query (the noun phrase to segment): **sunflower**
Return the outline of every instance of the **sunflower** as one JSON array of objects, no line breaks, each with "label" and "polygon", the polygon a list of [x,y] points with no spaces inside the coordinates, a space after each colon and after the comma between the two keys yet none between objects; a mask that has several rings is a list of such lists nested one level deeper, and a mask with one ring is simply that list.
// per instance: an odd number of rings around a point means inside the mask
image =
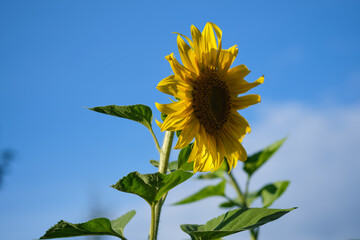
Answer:
[{"label": "sunflower", "polygon": [[[178,33],[177,42],[182,64],[176,60],[173,53],[165,57],[170,64],[174,74],[160,81],[156,89],[162,92],[174,96],[178,101],[167,104],[156,104],[157,109],[168,116],[163,123],[157,122],[162,131],[175,131],[182,130],[174,149],[183,149],[195,139],[188,162],[194,162],[194,172],[216,171],[226,158],[230,170],[237,165],[238,160],[244,161],[248,158],[246,152],[241,143],[245,134],[250,132],[250,127],[246,119],[241,116],[237,111],[257,103],[261,100],[259,95],[254,94],[238,97],[238,95],[246,92],[265,81],[263,76],[251,84],[243,78],[250,72],[245,65],[240,65],[230,68],[237,55],[238,50],[236,45],[228,49],[222,49],[222,31],[218,26],[212,23],[207,23],[201,33],[193,24],[191,30],[192,39]],[[183,38],[187,40],[189,45],[185,42]]]}]

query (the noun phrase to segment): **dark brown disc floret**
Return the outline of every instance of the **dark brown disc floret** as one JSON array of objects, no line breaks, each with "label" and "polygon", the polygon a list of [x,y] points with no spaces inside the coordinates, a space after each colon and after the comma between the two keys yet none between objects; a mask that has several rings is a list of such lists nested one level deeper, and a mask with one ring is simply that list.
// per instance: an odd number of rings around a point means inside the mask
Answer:
[{"label": "dark brown disc floret", "polygon": [[200,74],[198,78],[193,81],[193,89],[192,93],[193,99],[193,106],[195,115],[199,120],[200,124],[204,127],[207,133],[214,135],[220,130],[227,121],[230,113],[231,107],[231,96],[228,87],[227,83],[221,78],[215,70],[207,70]]}]

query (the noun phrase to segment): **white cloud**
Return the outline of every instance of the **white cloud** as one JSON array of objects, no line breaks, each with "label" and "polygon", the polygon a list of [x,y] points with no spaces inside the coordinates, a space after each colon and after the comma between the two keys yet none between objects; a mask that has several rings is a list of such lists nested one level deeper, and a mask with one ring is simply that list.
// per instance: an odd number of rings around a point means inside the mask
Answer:
[{"label": "white cloud", "polygon": [[[262,104],[259,112],[258,121],[252,124],[253,130],[251,134],[245,138],[246,149],[251,153],[287,135],[288,139],[275,156],[256,173],[250,188],[255,189],[269,182],[288,179],[292,181],[288,190],[272,207],[277,208],[286,208],[298,206],[299,208],[280,219],[261,228],[260,239],[268,240],[283,239],[301,240],[324,239],[328,240],[358,238],[360,234],[358,223],[360,190],[357,185],[360,181],[360,161],[357,148],[360,142],[360,105],[346,106],[317,107],[307,106],[298,103],[274,104]],[[165,206],[162,216],[159,239],[188,239],[187,235],[180,230],[179,225],[185,223],[201,224],[223,213],[216,205],[223,199],[216,197],[193,204],[181,206]],[[148,230],[149,208],[146,206],[138,208],[138,215],[125,231],[130,239],[143,239]],[[200,189],[207,182],[201,181],[188,181],[171,192],[167,200],[168,205]],[[247,233],[241,233],[226,239],[249,239]],[[235,173],[239,175],[240,182],[244,182],[244,176],[240,170],[240,164]]]}]

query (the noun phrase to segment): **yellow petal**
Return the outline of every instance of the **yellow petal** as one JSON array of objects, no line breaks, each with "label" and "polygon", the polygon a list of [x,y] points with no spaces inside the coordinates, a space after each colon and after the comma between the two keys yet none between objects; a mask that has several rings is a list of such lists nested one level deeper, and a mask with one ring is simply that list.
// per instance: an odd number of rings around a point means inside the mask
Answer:
[{"label": "yellow petal", "polygon": [[199,130],[199,126],[200,126],[199,122],[196,117],[192,117],[189,121],[184,127],[178,139],[178,141],[174,149],[180,149],[185,147],[189,144],[190,144]]},{"label": "yellow petal", "polygon": [[178,47],[180,55],[182,62],[187,69],[191,71],[197,75],[199,74],[199,71],[195,61],[195,54],[193,50],[189,47],[181,37],[179,34],[177,38]]},{"label": "yellow petal", "polygon": [[192,92],[191,94],[192,87],[183,80],[173,75],[170,76],[160,81],[157,87],[156,88],[160,91],[164,93],[168,94],[180,99],[191,99],[192,97]]},{"label": "yellow petal", "polygon": [[244,81],[246,82],[243,78],[249,74],[250,72],[250,70],[244,65],[238,65],[228,70],[227,74],[226,75],[226,80],[230,86],[230,88],[233,87],[234,84],[240,83],[240,85]]},{"label": "yellow petal", "polygon": [[160,122],[155,118],[155,121],[158,127],[161,129],[162,123]]},{"label": "yellow petal", "polygon": [[214,31],[211,24],[209,23],[207,23],[204,28],[202,33],[203,39],[204,51],[205,53],[209,53],[211,50],[212,49],[217,49],[217,45],[214,33]]},{"label": "yellow petal", "polygon": [[244,109],[250,106],[260,102],[261,101],[261,97],[259,95],[255,94],[251,94],[249,95],[244,96],[240,97],[237,97],[232,99],[232,105],[234,109],[239,110]]},{"label": "yellow petal", "polygon": [[232,84],[231,88],[230,86],[231,95],[237,95],[245,93],[251,89],[263,83],[264,81],[264,76],[262,76],[254,82],[253,83],[249,83],[245,80],[243,80],[243,79],[236,83]]},{"label": "yellow petal", "polygon": [[217,67],[221,70],[226,72],[228,70],[235,59],[238,53],[238,50],[236,45],[226,50],[224,50],[222,49],[219,56],[219,62]]},{"label": "yellow petal", "polygon": [[177,102],[167,104],[163,104],[155,103],[156,107],[159,111],[168,115],[178,112],[181,112],[185,110],[189,105],[189,103],[185,101],[182,100]]},{"label": "yellow petal", "polygon": [[175,58],[173,53],[172,53],[164,58],[169,61],[169,62],[172,69],[177,77],[179,77],[184,80],[185,80],[190,77],[191,77],[191,72],[188,70],[178,62]]},{"label": "yellow petal", "polygon": [[194,45],[190,38],[180,33],[174,32],[172,33],[177,34],[183,37],[188,41],[191,48],[194,49]]},{"label": "yellow petal", "polygon": [[180,130],[184,128],[184,125],[186,125],[190,118],[190,114],[193,112],[193,108],[191,107],[187,107],[182,111],[176,112],[167,116],[163,124],[162,125],[161,131],[167,130],[170,131],[176,131]]},{"label": "yellow petal", "polygon": [[204,52],[202,44],[202,35],[200,31],[193,25],[191,27],[191,33],[193,41],[194,47],[195,56],[196,56],[198,62],[202,62],[202,53]]}]

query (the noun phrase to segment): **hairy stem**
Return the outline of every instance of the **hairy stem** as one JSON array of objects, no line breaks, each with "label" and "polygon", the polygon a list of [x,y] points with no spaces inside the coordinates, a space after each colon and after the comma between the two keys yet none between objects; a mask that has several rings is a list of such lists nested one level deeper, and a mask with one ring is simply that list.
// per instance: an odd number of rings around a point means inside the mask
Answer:
[{"label": "hairy stem", "polygon": [[246,207],[248,207],[247,204],[245,195],[242,192],[240,186],[233,175],[231,171],[228,175],[229,175],[231,182],[234,188],[237,193],[239,198],[242,202],[242,204]]},{"label": "hairy stem", "polygon": [[154,133],[152,128],[150,128],[150,131],[152,135],[156,145],[156,147],[159,152],[160,154],[161,152],[161,148],[157,139],[155,133]]},{"label": "hairy stem", "polygon": [[[162,148],[160,150],[160,160],[158,170],[159,173],[166,174],[167,172],[169,159],[174,136],[174,132],[170,131],[166,131],[165,134]],[[158,232],[160,219],[161,209],[163,205],[167,195],[165,195],[157,202],[152,210],[151,227],[150,231],[151,235],[149,236],[149,240],[156,240]],[[153,228],[153,232],[152,232],[152,228]]]}]

